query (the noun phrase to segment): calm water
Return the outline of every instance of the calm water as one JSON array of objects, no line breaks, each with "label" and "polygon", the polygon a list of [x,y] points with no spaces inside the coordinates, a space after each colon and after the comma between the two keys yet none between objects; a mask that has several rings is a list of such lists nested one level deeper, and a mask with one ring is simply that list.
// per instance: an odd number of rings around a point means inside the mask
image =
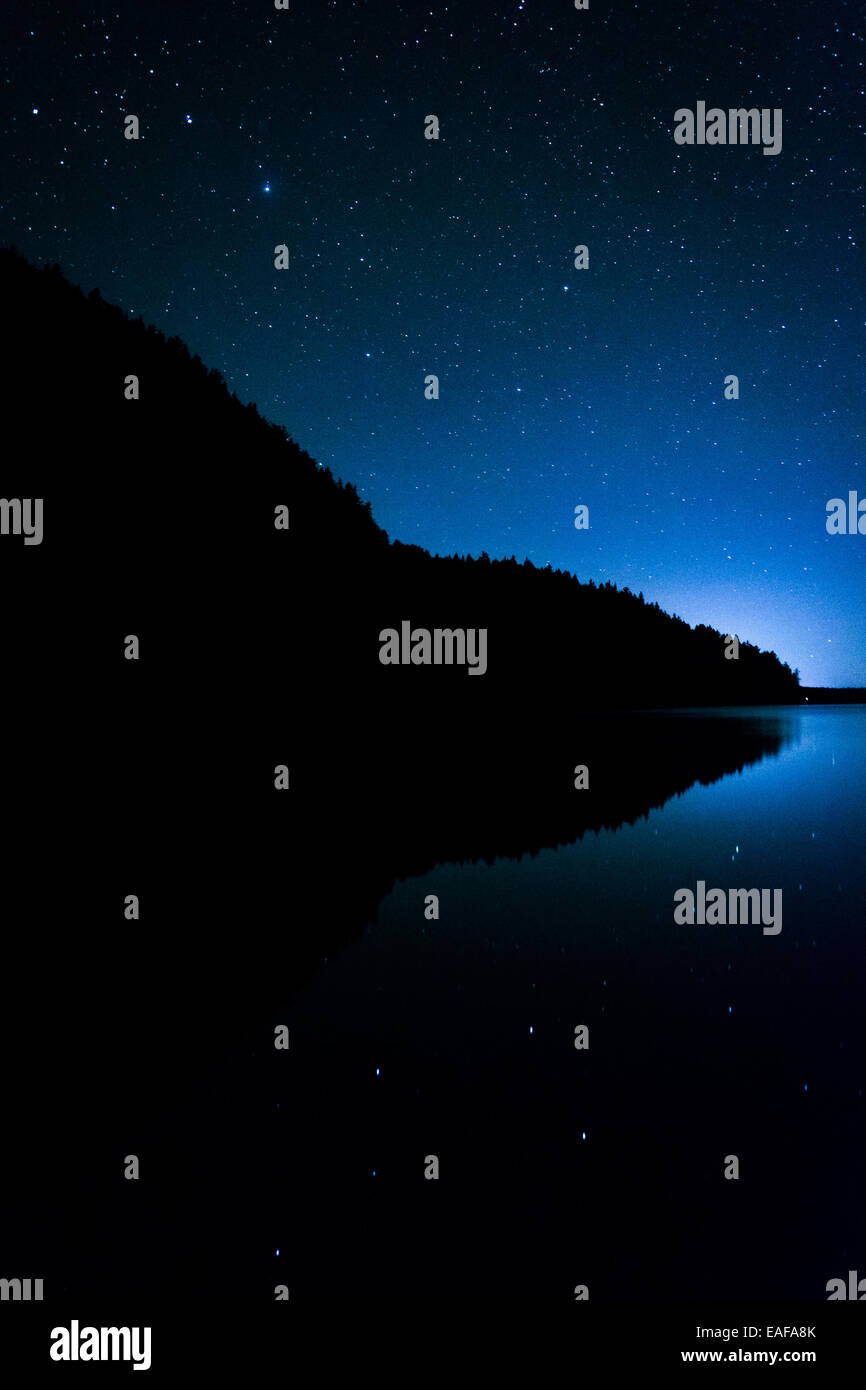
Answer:
[{"label": "calm water", "polygon": [[[866,1070],[863,1043],[866,707],[823,707],[730,712],[784,734],[783,751],[709,786],[696,785],[641,821],[524,859],[440,867],[394,886],[362,940],[331,958],[291,1004],[295,1070],[285,1160],[310,1200],[307,1212],[288,1204],[282,1215],[289,1281],[316,1294],[345,1282],[365,1294],[570,1297],[575,1284],[587,1284],[592,1298],[793,1297],[824,1299],[827,1279],[866,1267],[866,1221],[862,1199]],[[757,925],[681,926],[673,922],[674,891],[702,880],[710,887],[783,889],[783,931],[770,937]],[[440,920],[424,920],[425,897],[439,896]],[[574,1029],[589,1026],[589,1051],[574,1050]],[[440,1180],[424,1180],[425,1158],[437,1155]],[[739,1158],[739,1180],[723,1178],[727,1155]]]}]

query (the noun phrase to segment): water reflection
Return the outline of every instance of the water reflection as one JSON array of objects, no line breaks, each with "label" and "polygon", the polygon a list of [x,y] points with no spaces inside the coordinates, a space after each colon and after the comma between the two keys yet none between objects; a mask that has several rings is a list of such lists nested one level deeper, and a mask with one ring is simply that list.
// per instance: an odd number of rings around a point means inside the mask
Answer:
[{"label": "water reflection", "polygon": [[[419,847],[420,873],[397,882],[362,939],[334,956],[294,998],[293,1019],[305,1046],[292,1083],[295,1140],[285,1146],[293,1188],[310,1194],[309,1209],[281,1208],[294,1233],[298,1285],[321,1296],[334,1287],[333,1254],[339,1252],[339,1279],[371,1295],[568,1297],[575,1284],[588,1284],[591,1298],[821,1297],[842,1250],[863,1240],[856,1145],[861,1140],[863,1067],[859,1045],[864,959],[860,929],[866,715],[862,709],[686,712],[611,722],[588,749],[588,765],[623,770],[620,806],[603,796],[578,824],[569,797],[558,800],[560,848],[536,848],[527,856],[430,866],[430,847]],[[679,926],[673,921],[674,891],[701,878],[726,887],[782,887],[785,930],[769,938],[756,926]],[[532,822],[504,817],[496,825],[515,849]],[[425,1160],[436,1155],[440,1179],[424,1179]],[[424,902],[438,897],[439,919],[425,918]],[[476,838],[497,843],[483,822]],[[740,1178],[725,1179],[733,1155]]]}]

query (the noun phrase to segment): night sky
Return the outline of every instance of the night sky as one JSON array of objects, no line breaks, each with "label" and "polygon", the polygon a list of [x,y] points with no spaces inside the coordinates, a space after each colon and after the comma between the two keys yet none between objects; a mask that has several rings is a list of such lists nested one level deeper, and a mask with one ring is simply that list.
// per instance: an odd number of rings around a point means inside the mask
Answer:
[{"label": "night sky", "polygon": [[[826,501],[866,487],[863,467],[864,9],[857,3],[592,0],[582,12],[570,0],[434,3],[293,0],[287,13],[268,0],[115,4],[16,4],[4,18],[0,240],[183,340],[236,391],[359,491],[390,536],[443,553],[514,555],[642,592],[667,610],[773,649],[810,684],[866,684],[866,536],[828,536]],[[782,152],[767,156],[760,145],[680,146],[673,141],[674,111],[697,105],[783,109]],[[240,486],[225,460],[189,460],[218,486]],[[140,118],[141,140],[124,139],[124,116]],[[574,530],[574,507],[589,505],[590,529]],[[439,375],[440,400],[424,399],[426,375]],[[726,375],[739,376],[740,400],[724,400]],[[274,247],[289,245],[289,270],[274,269]],[[589,270],[574,269],[574,247],[589,246]],[[424,138],[427,115],[439,117],[440,139]]]}]

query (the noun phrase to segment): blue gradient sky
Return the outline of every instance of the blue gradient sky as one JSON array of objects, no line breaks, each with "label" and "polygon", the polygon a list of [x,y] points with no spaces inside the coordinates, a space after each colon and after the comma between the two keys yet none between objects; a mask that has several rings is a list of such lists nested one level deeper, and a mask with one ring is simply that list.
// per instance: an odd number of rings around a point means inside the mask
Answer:
[{"label": "blue gradient sky", "polygon": [[[852,4],[767,3],[735,10],[717,3],[573,7],[527,0],[498,7],[389,3],[295,5],[286,13],[230,0],[216,7],[24,5],[4,49],[1,237],[35,261],[58,261],[70,278],[185,340],[226,382],[359,491],[390,535],[441,552],[512,554],[632,588],[693,623],[702,621],[776,651],[810,684],[866,684],[866,536],[827,536],[826,501],[866,487],[863,471],[863,9]],[[772,158],[757,147],[680,147],[673,142],[674,111],[697,104],[783,109],[783,151]],[[142,141],[121,138],[126,113],[140,115]],[[290,270],[274,271],[274,245],[289,244]],[[575,504],[590,506],[590,530],[573,529]],[[573,247],[589,245],[590,270],[574,270]],[[426,374],[440,376],[440,400],[424,400]],[[740,400],[723,399],[726,374],[739,376]],[[440,140],[423,139],[425,115],[441,120]]]}]

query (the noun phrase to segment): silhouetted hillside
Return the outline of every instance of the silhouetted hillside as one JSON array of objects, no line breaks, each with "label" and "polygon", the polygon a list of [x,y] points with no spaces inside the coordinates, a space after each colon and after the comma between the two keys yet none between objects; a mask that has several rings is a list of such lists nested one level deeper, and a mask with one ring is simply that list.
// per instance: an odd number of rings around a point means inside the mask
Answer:
[{"label": "silhouetted hillside", "polygon": [[[437,719],[461,718],[468,708],[510,722],[519,707],[522,723],[583,707],[643,707],[797,702],[798,678],[773,655],[742,641],[738,660],[725,660],[723,635],[703,625],[694,629],[630,592],[510,558],[432,557],[420,547],[389,541],[352,485],[339,482],[250,404],[246,406],[178,340],[71,286],[57,266],[38,270],[10,249],[0,251],[0,270],[12,355],[7,396],[44,464],[46,480],[56,484],[68,513],[62,524],[56,497],[46,523],[56,545],[63,525],[75,528],[79,556],[94,535],[131,594],[145,577],[123,571],[139,544],[151,551],[163,583],[185,592],[193,582],[229,607],[241,575],[260,578],[285,605],[286,638],[304,658],[303,694],[319,714],[344,712],[344,690],[349,682],[355,709],[365,702],[376,718],[392,718],[433,701]],[[415,628],[487,628],[488,668],[482,679],[452,666],[382,666],[379,633],[406,620]],[[290,508],[290,535],[273,532],[273,507],[282,503]],[[124,398],[130,375],[138,377],[139,400]],[[260,639],[252,612],[247,625],[251,641]]]},{"label": "silhouetted hillside", "polygon": [[[688,627],[630,594],[510,561],[432,558],[417,547],[389,543],[352,487],[342,485],[173,341],[72,288],[57,270],[37,270],[7,250],[0,260],[13,354],[6,397],[21,421],[20,493],[45,493],[45,543],[31,548],[4,537],[0,557],[10,601],[4,614],[5,700],[9,728],[40,728],[43,736],[7,750],[7,792],[15,811],[5,850],[38,897],[21,908],[27,919],[51,913],[37,898],[61,881],[69,921],[88,923],[86,952],[77,932],[56,946],[58,991],[94,960],[110,960],[128,989],[112,1006],[128,1019],[158,1086],[152,1027],[171,1057],[170,1038],[194,1036],[201,1016],[181,1007],[193,982],[205,1014],[232,981],[236,1030],[272,988],[281,999],[321,958],[362,932],[393,883],[446,861],[516,857],[633,821],[700,780],[707,783],[779,751],[784,738],[746,720],[689,720],[661,714],[609,718],[580,706],[625,703],[796,697],[795,679],[773,657],[743,646],[739,663],[724,661],[720,635]],[[407,618],[418,626],[488,626],[490,667],[482,678],[456,667],[383,667],[378,632]],[[35,980],[40,943],[24,932],[10,957],[9,981]],[[128,892],[143,893],[146,953],[118,914]],[[104,999],[92,1014],[96,1040],[118,1021]],[[277,763],[290,767],[291,795],[272,789]],[[141,661],[122,658],[126,634],[141,638]],[[290,505],[290,531],[273,529],[274,506]],[[141,400],[123,400],[124,377],[139,375]],[[220,933],[241,933],[240,950],[220,945]],[[575,766],[590,770],[587,788],[575,790]],[[52,877],[44,875],[43,846],[51,846]],[[91,999],[97,976],[72,997]]]},{"label": "silhouetted hillside", "polygon": [[[249,1290],[275,1200],[259,1160],[275,1110],[273,1026],[290,1019],[292,1000],[308,974],[363,933],[393,882],[453,861],[524,855],[632,821],[687,790],[774,756],[796,732],[796,713],[762,719],[588,712],[580,707],[797,698],[795,678],[772,657],[742,646],[739,663],[725,662],[720,634],[689,628],[630,594],[508,561],[433,558],[418,548],[389,542],[361,501],[173,341],[7,251],[0,263],[12,355],[6,378],[7,413],[17,425],[4,476],[5,495],[44,495],[44,544],[27,548],[15,537],[2,538],[5,749],[7,951],[0,993],[0,1044],[12,1062],[6,1100],[19,1141],[0,1156],[0,1180],[16,1195],[17,1231],[4,1233],[6,1258],[70,1288],[113,1292],[122,1265],[125,1290],[209,1291],[215,1278]],[[488,627],[489,671],[479,678],[458,667],[382,666],[379,633],[406,620],[419,627]],[[228,1241],[212,1217],[228,1190],[249,1192],[256,1216]],[[148,1176],[131,1200],[117,1156],[142,1153]],[[317,1256],[317,1195],[294,1235],[309,1260]],[[290,530],[274,530],[274,507],[290,506]],[[140,401],[124,401],[124,379],[139,376]],[[290,793],[275,790],[274,769],[290,768]],[[124,660],[126,635],[140,639],[140,660]],[[81,1125],[83,1086],[99,1097]],[[125,916],[127,894],[140,898],[140,917]],[[575,789],[575,765],[589,768],[587,788]],[[180,1211],[186,1236],[179,1249],[171,1232]]]},{"label": "silhouetted hillside", "polygon": [[[69,285],[57,270],[37,270],[7,250],[0,262],[14,353],[6,388],[10,406],[31,429],[20,431],[19,491],[45,493],[45,541],[32,549],[7,536],[0,550],[9,603],[4,615],[5,701],[9,728],[39,728],[43,735],[7,751],[7,790],[16,815],[8,830],[7,855],[45,889],[41,847],[49,844],[71,920],[90,922],[95,957],[115,958],[118,904],[137,889],[149,897],[146,959],[138,960],[134,927],[120,959],[132,958],[145,1013],[160,999],[159,1028],[191,1026],[171,1008],[196,978],[206,999],[219,996],[227,970],[237,991],[260,990],[263,965],[278,950],[282,991],[289,991],[314,963],[363,930],[394,881],[448,861],[523,855],[642,817],[698,780],[709,782],[780,750],[782,738],[743,720],[693,721],[658,715],[608,718],[581,706],[746,699],[796,698],[796,680],[773,657],[742,646],[739,663],[724,661],[721,635],[690,628],[630,594],[510,561],[433,558],[418,548],[389,542],[351,486],[343,486],[174,342]],[[463,668],[381,665],[379,632],[406,619],[423,626],[489,627],[489,669],[481,678]],[[213,921],[245,923],[241,951],[226,959],[212,944]],[[140,377],[141,400],[124,401],[122,382],[131,370]],[[290,768],[290,796],[272,789],[276,764]],[[277,504],[290,505],[290,530],[276,532],[272,517]],[[126,634],[140,637],[141,660],[122,657]],[[75,972],[80,940],[71,936],[68,969]],[[576,766],[589,769],[586,789],[575,790]]]},{"label": "silhouetted hillside", "polygon": [[804,687],[800,686],[800,697],[805,703],[816,704],[847,704],[866,703],[866,688],[862,687]]}]

